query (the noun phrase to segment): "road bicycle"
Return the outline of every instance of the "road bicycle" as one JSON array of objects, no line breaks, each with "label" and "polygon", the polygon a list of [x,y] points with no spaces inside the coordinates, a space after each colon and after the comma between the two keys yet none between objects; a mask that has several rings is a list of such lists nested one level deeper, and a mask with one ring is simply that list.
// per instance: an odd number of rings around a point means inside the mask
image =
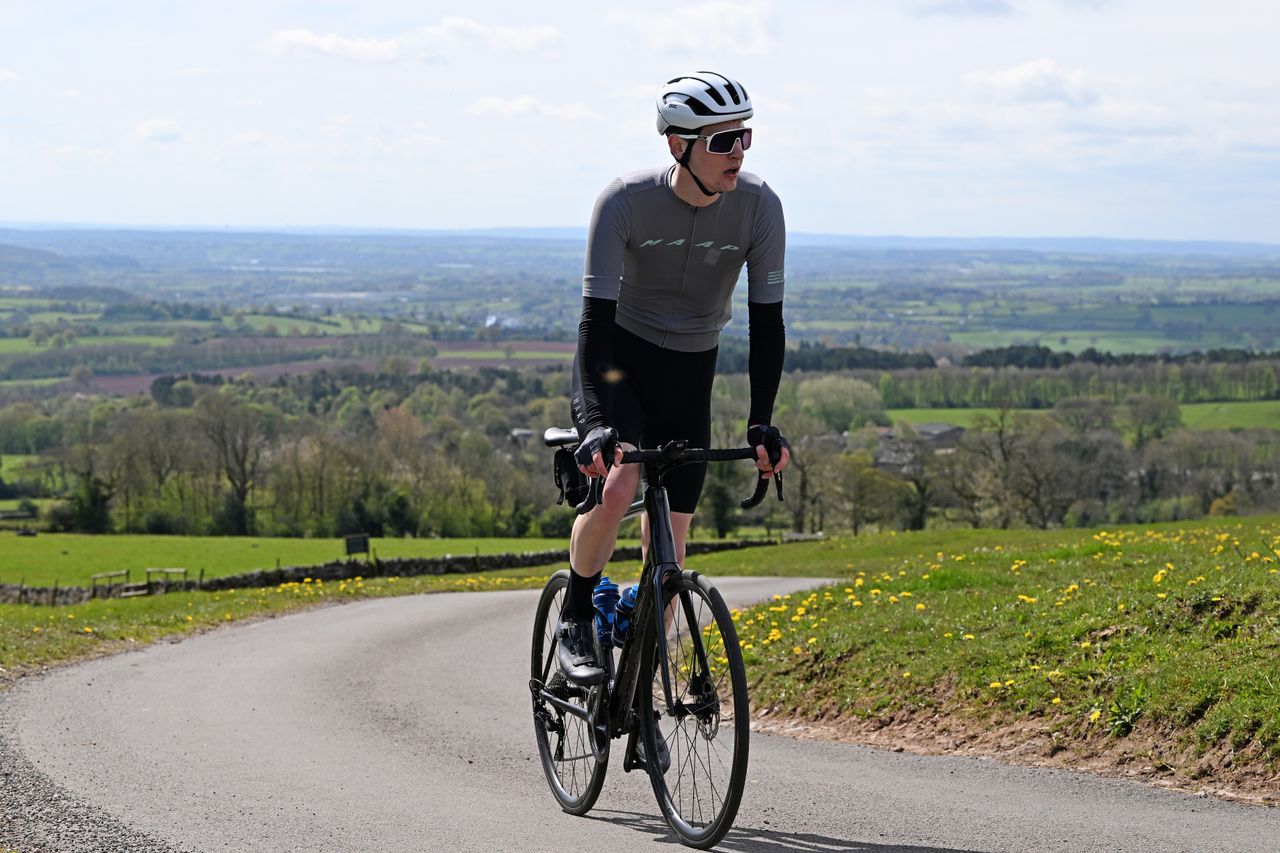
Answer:
[{"label": "road bicycle", "polygon": [[[596,614],[596,657],[606,674],[603,684],[580,687],[565,680],[556,662],[557,632],[569,578],[567,570],[554,574],[542,591],[534,621],[530,682],[536,738],[542,765],[553,795],[564,811],[580,816],[593,808],[603,786],[612,740],[626,737],[622,769],[647,771],[662,814],[682,844],[705,849],[716,845],[731,828],[743,793],[748,761],[750,717],[745,669],[732,617],[719,592],[703,574],[683,570],[677,561],[664,475],[683,464],[756,458],[755,449],[692,449],[674,441],[656,449],[626,451],[621,462],[643,464],[643,498],[634,502],[625,517],[649,516],[649,544],[628,624]],[[578,442],[576,430],[550,429],[544,442],[564,452]],[[588,512],[603,496],[603,478],[594,478],[578,513]],[[769,478],[759,477],[753,497],[741,503],[745,509],[760,504],[768,491]],[[782,500],[781,474],[773,478]]]}]

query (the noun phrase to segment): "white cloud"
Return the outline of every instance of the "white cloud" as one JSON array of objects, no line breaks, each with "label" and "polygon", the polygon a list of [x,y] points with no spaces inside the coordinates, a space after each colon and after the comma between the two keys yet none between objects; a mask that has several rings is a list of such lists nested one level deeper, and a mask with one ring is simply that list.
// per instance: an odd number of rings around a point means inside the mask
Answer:
[{"label": "white cloud", "polygon": [[582,102],[547,102],[530,95],[524,95],[511,98],[487,97],[479,99],[468,106],[466,110],[468,114],[479,116],[513,117],[527,115],[537,115],[561,119],[585,119],[595,115]]},{"label": "white cloud", "polygon": [[645,35],[652,50],[688,56],[745,55],[766,55],[772,53],[778,44],[774,34],[779,28],[770,3],[765,0],[738,2],[731,0],[711,0],[697,5],[683,5],[655,14],[620,13],[614,16],[624,28]]},{"label": "white cloud", "polygon": [[932,17],[937,16],[960,17],[974,17],[1011,15],[1014,10],[1011,4],[1005,0],[900,0],[899,6],[907,14],[914,17]]},{"label": "white cloud", "polygon": [[965,78],[968,82],[995,90],[1021,101],[1034,102],[1057,102],[1076,107],[1086,106],[1095,103],[1099,95],[1086,83],[1085,76],[1081,70],[1067,71],[1061,68],[1052,59],[1040,59],[1002,70],[987,72],[982,71],[968,73]]},{"label": "white cloud", "polygon": [[253,130],[241,132],[232,137],[231,141],[233,145],[245,147],[260,147],[265,141],[265,136],[260,132]]},{"label": "white cloud", "polygon": [[109,149],[97,147],[88,147],[76,145],[65,145],[54,148],[53,153],[62,158],[79,163],[90,163],[96,165],[106,164],[114,159],[114,152]]},{"label": "white cloud", "polygon": [[153,117],[143,121],[138,125],[137,132],[139,138],[146,142],[160,144],[172,144],[182,142],[185,137],[181,125],[175,119],[162,117]]},{"label": "white cloud", "polygon": [[436,25],[420,28],[407,36],[405,40],[428,51],[463,42],[480,42],[492,47],[525,51],[534,50],[552,43],[560,38],[560,30],[551,24],[523,28],[490,26],[466,17],[456,16],[446,16]]},{"label": "white cloud", "polygon": [[10,69],[0,68],[0,85],[4,85],[10,83],[15,83],[21,79],[17,72]]},{"label": "white cloud", "polygon": [[516,27],[492,26],[462,16],[446,16],[435,25],[423,27],[384,39],[353,37],[333,33],[321,34],[309,29],[278,30],[267,42],[268,48],[279,53],[296,52],[330,55],[367,62],[391,62],[408,58],[433,59],[448,48],[480,45],[502,50],[531,51],[549,45],[560,38],[560,30],[551,24],[520,28]]},{"label": "white cloud", "polygon": [[189,67],[180,69],[176,72],[176,76],[184,78],[204,78],[217,76],[221,73],[218,69],[210,67]]},{"label": "white cloud", "polygon": [[308,29],[280,30],[268,39],[268,48],[281,53],[295,52],[324,54],[366,62],[382,62],[393,61],[401,56],[401,48],[397,41],[388,39],[353,38],[335,34],[320,34]]}]

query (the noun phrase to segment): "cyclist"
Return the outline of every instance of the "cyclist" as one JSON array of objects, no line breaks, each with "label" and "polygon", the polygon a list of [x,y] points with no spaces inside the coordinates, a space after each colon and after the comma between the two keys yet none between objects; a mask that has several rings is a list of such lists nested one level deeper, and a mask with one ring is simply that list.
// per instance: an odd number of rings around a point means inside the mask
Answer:
[{"label": "cyclist", "polygon": [[[560,668],[569,680],[589,685],[605,678],[591,646],[592,592],[615,546],[618,527],[638,488],[639,465],[615,465],[623,450],[682,439],[697,447],[710,446],[710,404],[720,330],[729,322],[731,297],[744,262],[748,270],[751,409],[746,425],[749,444],[757,448],[757,467],[767,477],[788,465],[787,444],[770,422],[782,370],[785,339],[782,311],[785,237],[783,211],[777,195],[758,176],[740,170],[753,133],[743,122],[753,116],[752,102],[741,83],[718,73],[698,72],[668,80],[657,97],[657,127],[675,164],[632,173],[612,181],[598,197],[590,224],[584,274],[584,294],[571,404],[581,442],[575,454],[581,472],[591,477],[606,477],[603,504],[575,519],[570,546],[571,573],[557,646]],[[675,542],[680,560],[706,473],[706,464],[682,466],[666,478]]]}]

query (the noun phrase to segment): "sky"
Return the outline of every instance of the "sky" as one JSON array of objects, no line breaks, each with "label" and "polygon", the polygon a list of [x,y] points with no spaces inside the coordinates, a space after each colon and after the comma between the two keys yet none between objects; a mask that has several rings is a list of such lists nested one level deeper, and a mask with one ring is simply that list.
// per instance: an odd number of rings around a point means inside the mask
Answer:
[{"label": "sky", "polygon": [[744,167],[762,176],[783,199],[789,230],[838,234],[928,236],[1080,236],[1280,242],[1280,5],[1271,0],[721,0],[666,2],[355,2],[111,0],[0,0],[0,222],[232,228],[302,226],[414,229],[586,226],[595,197],[615,175],[670,162],[654,123],[654,98],[662,82],[686,71],[717,70],[742,80],[756,104],[754,143]]}]

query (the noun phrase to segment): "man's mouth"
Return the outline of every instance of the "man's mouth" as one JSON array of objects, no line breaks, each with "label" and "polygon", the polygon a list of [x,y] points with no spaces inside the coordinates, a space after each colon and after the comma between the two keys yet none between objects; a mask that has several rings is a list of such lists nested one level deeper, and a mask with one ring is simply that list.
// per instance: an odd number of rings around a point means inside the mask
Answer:
[{"label": "man's mouth", "polygon": [[724,172],[725,176],[736,177],[741,167],[732,167],[725,170]]}]

